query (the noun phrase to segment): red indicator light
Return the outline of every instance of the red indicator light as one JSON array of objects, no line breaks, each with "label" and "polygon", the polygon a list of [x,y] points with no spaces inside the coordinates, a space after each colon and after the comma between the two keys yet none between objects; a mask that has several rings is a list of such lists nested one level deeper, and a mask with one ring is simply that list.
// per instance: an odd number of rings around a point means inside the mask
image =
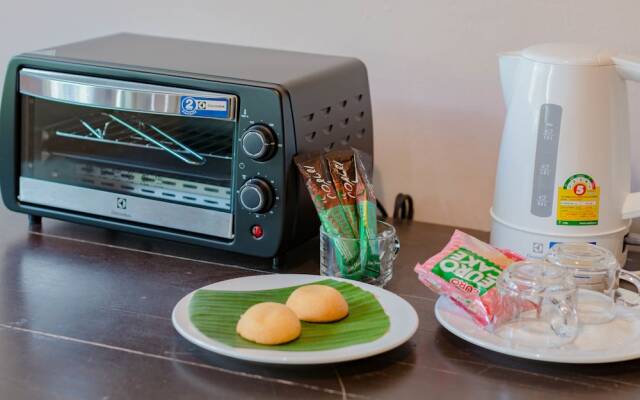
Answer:
[{"label": "red indicator light", "polygon": [[264,233],[263,228],[259,225],[253,225],[251,229],[251,233],[254,238],[258,239],[262,237]]}]

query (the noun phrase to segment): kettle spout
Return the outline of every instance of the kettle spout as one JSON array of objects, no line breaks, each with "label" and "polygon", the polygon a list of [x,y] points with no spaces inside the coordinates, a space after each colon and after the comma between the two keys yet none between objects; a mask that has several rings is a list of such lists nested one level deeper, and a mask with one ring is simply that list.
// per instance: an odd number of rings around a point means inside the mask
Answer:
[{"label": "kettle spout", "polygon": [[520,52],[507,52],[499,54],[499,67],[503,98],[507,108],[509,107],[515,84],[515,80],[517,68],[521,59],[521,55]]}]

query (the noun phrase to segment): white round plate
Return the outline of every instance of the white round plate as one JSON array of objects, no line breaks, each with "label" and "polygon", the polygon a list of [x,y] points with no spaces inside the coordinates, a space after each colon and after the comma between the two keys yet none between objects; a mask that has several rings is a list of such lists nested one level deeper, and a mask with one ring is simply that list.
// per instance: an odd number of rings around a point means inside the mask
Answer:
[{"label": "white round plate", "polygon": [[596,325],[581,325],[579,335],[572,343],[556,348],[531,348],[512,345],[509,341],[481,328],[473,321],[469,315],[443,295],[437,301],[435,307],[435,315],[440,324],[451,333],[475,345],[497,352],[517,357],[550,362],[579,364],[616,362],[640,358],[640,314],[620,305],[617,306],[617,317],[608,323]]},{"label": "white round plate", "polygon": [[[410,304],[400,297],[386,290],[364,283],[336,278],[330,278],[353,284],[373,294],[377,299],[390,319],[390,327],[387,333],[375,341],[336,349],[319,351],[288,351],[238,348],[227,345],[204,335],[190,321],[188,307],[195,291],[182,298],[175,307],[172,314],[172,319],[174,327],[185,339],[198,346],[216,353],[239,359],[258,362],[276,364],[320,364],[340,362],[359,359],[382,353],[392,349],[404,343],[412,337],[418,326],[418,317],[416,312]],[[247,291],[272,289],[312,283],[328,278],[323,276],[294,274],[271,274],[245,277],[218,282],[201,288],[208,290],[220,290]]]}]

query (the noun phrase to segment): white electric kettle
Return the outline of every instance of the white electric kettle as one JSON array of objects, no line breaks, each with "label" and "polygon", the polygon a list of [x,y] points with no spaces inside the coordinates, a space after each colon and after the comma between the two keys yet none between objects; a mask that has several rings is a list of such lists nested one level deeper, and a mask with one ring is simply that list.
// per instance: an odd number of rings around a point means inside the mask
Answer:
[{"label": "white electric kettle", "polygon": [[615,56],[595,46],[556,43],[539,45],[500,56],[500,73],[507,114],[500,150],[493,206],[491,210],[492,223],[491,242],[494,246],[511,249],[529,258],[541,258],[550,247],[560,242],[592,242],[610,249],[622,263],[625,259],[624,242],[633,217],[640,216],[640,193],[630,193],[630,140],[626,80],[640,81],[640,58]]}]

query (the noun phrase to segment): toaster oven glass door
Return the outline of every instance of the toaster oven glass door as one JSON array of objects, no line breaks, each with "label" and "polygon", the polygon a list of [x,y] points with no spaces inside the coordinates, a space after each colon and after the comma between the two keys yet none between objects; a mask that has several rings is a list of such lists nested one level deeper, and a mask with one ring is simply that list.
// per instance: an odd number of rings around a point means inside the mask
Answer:
[{"label": "toaster oven glass door", "polygon": [[[233,239],[232,164],[234,146],[236,97],[230,95],[197,92],[97,78],[23,69],[20,76],[21,92],[21,174],[19,184],[19,201],[134,222],[225,239]],[[194,102],[210,102],[214,105],[201,104],[200,109],[184,109],[189,98]]]}]

